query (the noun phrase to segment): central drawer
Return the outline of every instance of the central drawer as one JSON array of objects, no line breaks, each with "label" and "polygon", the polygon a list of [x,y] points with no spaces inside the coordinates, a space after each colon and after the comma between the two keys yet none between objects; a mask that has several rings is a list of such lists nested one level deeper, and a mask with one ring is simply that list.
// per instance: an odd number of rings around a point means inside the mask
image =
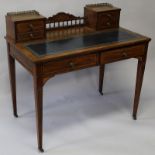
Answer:
[{"label": "central drawer", "polygon": [[97,65],[97,55],[95,54],[87,54],[89,55],[80,56],[76,56],[68,58],[64,58],[59,60],[51,61],[44,64],[43,65],[43,71],[44,75],[46,73],[58,73],[67,72],[80,69],[89,67]]},{"label": "central drawer", "polygon": [[109,63],[125,59],[137,57],[143,56],[145,53],[145,46],[143,45],[134,45],[136,46],[127,47],[114,50],[106,51],[108,52],[103,52],[101,53],[100,62],[102,64]]}]

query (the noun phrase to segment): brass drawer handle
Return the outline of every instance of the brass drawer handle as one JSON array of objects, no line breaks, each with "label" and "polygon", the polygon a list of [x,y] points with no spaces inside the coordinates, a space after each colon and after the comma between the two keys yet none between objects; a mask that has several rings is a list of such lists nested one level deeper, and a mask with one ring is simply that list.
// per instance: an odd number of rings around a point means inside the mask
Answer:
[{"label": "brass drawer handle", "polygon": [[29,27],[32,31],[34,28],[33,24],[29,24]]},{"label": "brass drawer handle", "polygon": [[112,18],[112,15],[111,14],[107,14],[108,17],[111,18]]},{"label": "brass drawer handle", "polygon": [[76,66],[75,65],[73,62],[70,62],[69,65],[72,69]]},{"label": "brass drawer handle", "polygon": [[123,57],[127,57],[128,56],[126,52],[123,52]]},{"label": "brass drawer handle", "polygon": [[29,36],[32,38],[35,36],[31,33]]},{"label": "brass drawer handle", "polygon": [[108,25],[106,26],[111,26],[111,23],[109,22],[105,23]]}]

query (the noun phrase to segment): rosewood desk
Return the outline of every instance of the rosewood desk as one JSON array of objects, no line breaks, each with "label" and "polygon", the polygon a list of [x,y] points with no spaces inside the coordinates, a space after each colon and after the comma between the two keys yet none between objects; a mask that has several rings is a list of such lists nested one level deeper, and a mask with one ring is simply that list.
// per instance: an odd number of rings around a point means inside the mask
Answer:
[{"label": "rosewood desk", "polygon": [[[35,16],[33,12],[33,16],[38,20],[29,20],[24,23],[20,19],[25,20],[29,17],[25,16],[21,18],[19,14],[17,18],[13,16],[13,20],[16,20],[15,30],[13,32],[10,30],[11,24],[9,21],[12,15],[8,15],[7,22],[8,20],[7,27],[8,25],[6,38],[7,44],[9,70],[10,74],[10,79],[11,89],[13,104],[13,112],[15,117],[18,117],[17,113],[16,96],[15,60],[17,60],[24,68],[28,70],[33,77],[34,83],[35,100],[36,116],[36,120],[38,144],[38,149],[43,153],[42,139],[43,127],[42,129],[43,121],[43,87],[47,80],[54,76],[58,74],[70,72],[95,66],[99,66],[99,91],[103,96],[102,90],[104,74],[104,70],[105,64],[127,59],[134,58],[138,60],[137,74],[135,92],[132,117],[136,120],[137,116],[137,111],[139,103],[140,95],[147,56],[148,44],[151,39],[147,37],[141,35],[119,27],[117,23],[113,29],[109,23],[101,23],[106,25],[102,27],[109,28],[110,25],[110,29],[95,30],[95,29],[83,24],[77,26],[76,23],[72,28],[72,25],[64,28],[53,29],[53,31],[45,31],[45,29],[41,29],[45,26],[44,20],[45,21],[44,17],[35,12]],[[79,20],[83,19],[69,14],[59,13],[53,18],[49,18],[50,21],[64,21],[64,19],[71,19],[71,24],[73,20]],[[115,18],[113,11],[111,15],[103,13],[103,20],[105,15],[107,20],[111,20],[110,16]],[[100,28],[100,23],[98,28]],[[118,12],[117,15],[118,18]]]},{"label": "rosewood desk", "polygon": [[78,36],[68,38],[54,41],[43,41],[27,43],[18,43],[14,45],[9,43],[8,44],[8,55],[10,74],[11,87],[13,100],[13,108],[14,114],[17,118],[16,94],[15,77],[15,59],[21,63],[32,75],[34,80],[34,85],[36,108],[36,121],[37,125],[38,145],[39,150],[43,151],[42,146],[42,139],[43,109],[42,97],[43,91],[43,86],[47,80],[57,74],[64,73],[77,70],[95,66],[99,66],[100,71],[99,78],[99,91],[102,95],[102,89],[104,72],[104,68],[105,64],[110,63],[121,60],[132,58],[138,58],[137,78],[136,83],[134,104],[133,111],[133,118],[136,119],[136,117],[139,101],[140,93],[142,85],[143,77],[145,66],[147,54],[148,43],[150,39],[146,37],[137,34],[121,28],[107,31],[96,32],[89,34]]}]

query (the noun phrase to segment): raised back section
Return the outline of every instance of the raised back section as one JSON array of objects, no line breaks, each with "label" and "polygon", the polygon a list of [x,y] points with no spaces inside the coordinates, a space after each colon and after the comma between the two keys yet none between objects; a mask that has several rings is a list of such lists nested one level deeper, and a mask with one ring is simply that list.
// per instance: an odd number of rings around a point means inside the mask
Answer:
[{"label": "raised back section", "polygon": [[85,18],[83,17],[78,17],[71,14],[65,13],[66,12],[62,12],[58,13],[55,15],[51,17],[47,18],[46,25],[46,30],[50,30],[63,28],[74,27],[81,26],[85,25]]}]

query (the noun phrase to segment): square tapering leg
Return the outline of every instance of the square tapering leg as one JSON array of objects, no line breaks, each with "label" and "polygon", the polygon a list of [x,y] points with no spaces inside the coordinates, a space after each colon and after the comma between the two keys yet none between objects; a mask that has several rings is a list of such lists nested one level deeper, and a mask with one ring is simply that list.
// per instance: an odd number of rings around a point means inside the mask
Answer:
[{"label": "square tapering leg", "polygon": [[146,60],[146,56],[138,59],[137,74],[136,81],[135,96],[134,100],[133,113],[133,119],[136,120],[137,118],[137,114],[139,103],[141,90],[142,86],[144,73],[145,69]]},{"label": "square tapering leg", "polygon": [[103,85],[104,75],[105,65],[100,65],[99,68],[99,92],[102,96],[103,94]]},{"label": "square tapering leg", "polygon": [[16,96],[16,80],[15,65],[15,60],[10,54],[10,45],[11,44],[7,43],[7,47],[8,59],[8,65],[9,71],[10,83],[11,91],[12,99],[13,109],[13,113],[15,117],[18,117],[17,111]]},{"label": "square tapering leg", "polygon": [[42,144],[43,142],[42,143],[43,139],[42,141],[43,137],[43,128],[42,130],[43,126],[42,128],[43,124],[43,84],[42,79],[35,76],[34,77],[34,85],[35,101],[36,117],[36,122],[37,134],[38,144],[38,148],[40,152],[44,152]]}]

